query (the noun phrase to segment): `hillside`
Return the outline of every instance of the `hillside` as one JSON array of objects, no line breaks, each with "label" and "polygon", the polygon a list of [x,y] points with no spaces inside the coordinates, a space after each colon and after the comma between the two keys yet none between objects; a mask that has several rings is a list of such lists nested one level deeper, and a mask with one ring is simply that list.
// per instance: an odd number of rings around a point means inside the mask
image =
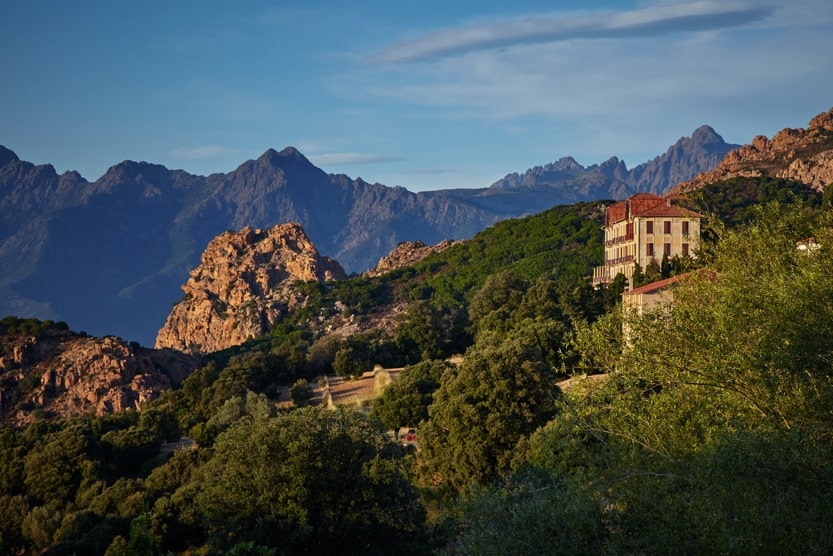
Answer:
[{"label": "hillside", "polygon": [[[700,189],[698,199],[744,223],[713,238],[707,271],[680,282],[672,307],[631,320],[631,339],[624,345],[616,292],[589,288],[586,273],[600,258],[602,202],[557,207],[532,217],[506,220],[406,267],[340,281],[319,281],[316,274],[293,286],[307,298],[263,337],[205,356],[198,370],[176,351],[153,352],[115,338],[93,338],[70,332],[65,324],[10,318],[0,321],[3,412],[18,429],[0,427],[0,551],[7,553],[127,553],[141,546],[149,553],[308,553],[368,553],[369,542],[382,553],[513,553],[520,546],[547,554],[555,538],[570,553],[726,553],[740,545],[757,553],[820,553],[828,546],[831,484],[831,321],[831,212],[817,209],[820,194],[791,179],[735,178]],[[260,261],[240,268],[253,285],[294,267],[304,269],[318,263],[307,257],[274,260],[275,244],[301,242],[295,223],[270,230],[221,233],[189,287],[215,280],[224,260]],[[351,380],[376,364],[405,368],[382,374],[369,416],[353,408],[368,401],[371,379]],[[394,443],[385,431],[404,424],[417,429],[418,447]],[[367,327],[349,339],[328,328],[336,315]],[[390,331],[375,327],[386,308],[408,304]],[[599,380],[576,380],[562,390],[559,376],[603,371]],[[796,240],[812,235],[822,247],[812,256],[795,248]],[[327,390],[343,405],[335,411],[322,407]],[[224,301],[252,302],[235,286]],[[465,353],[452,364],[444,358],[450,353]]]},{"label": "hillside", "polygon": [[150,344],[188,276],[206,245],[224,230],[249,227],[266,229],[283,222],[299,222],[322,254],[337,259],[349,273],[364,272],[403,241],[422,241],[429,244],[472,237],[475,233],[502,219],[537,213],[554,205],[627,195],[632,187],[668,188],[679,175],[691,177],[711,162],[697,153],[716,139],[700,129],[689,139],[683,138],[663,156],[629,173],[637,182],[609,182],[608,163],[577,171],[596,185],[578,188],[571,173],[565,182],[544,167],[523,174],[542,178],[521,179],[517,186],[413,193],[405,189],[326,173],[313,165],[297,149],[271,150],[227,173],[199,176],[145,162],[123,161],[92,183],[73,171],[58,175],[51,165],[36,166],[21,159],[12,151],[0,146],[0,313],[67,321],[74,327],[99,335],[112,334]]},{"label": "hillside", "polygon": [[105,415],[138,409],[179,385],[198,366],[198,360],[173,350],[152,350],[114,337],[96,338],[70,331],[65,323],[8,317],[0,320],[0,382],[2,386],[0,397],[0,421],[20,427],[26,426],[38,415],[49,418],[78,416],[84,414]]},{"label": "hillside", "polygon": [[[335,352],[326,349],[346,346],[361,365],[359,375],[377,363],[398,367],[419,359],[420,341],[415,326],[431,332],[440,351],[460,354],[471,342],[466,307],[490,276],[509,271],[531,284],[544,278],[561,286],[552,290],[554,304],[560,290],[572,292],[602,255],[599,222],[604,204],[559,206],[534,216],[503,221],[475,235],[471,240],[432,247],[401,245],[398,252],[407,260],[419,252],[430,255],[407,266],[396,265],[379,274],[346,278],[337,266],[319,255],[299,224],[284,224],[265,230],[244,229],[239,232],[225,232],[211,242],[183,288],[182,300],[172,309],[165,327],[160,331],[156,350],[114,337],[96,337],[70,330],[66,323],[9,317],[0,321],[0,378],[3,388],[0,419],[24,427],[36,414],[48,417],[70,417],[90,413],[105,415],[139,408],[181,384],[198,366],[200,360],[181,351],[216,352],[209,357],[220,367],[245,368],[248,375],[260,364],[269,380],[279,380],[284,388],[297,378],[322,373],[332,374]],[[588,303],[566,297],[560,304]]]},{"label": "hillside", "polygon": [[833,109],[812,118],[806,128],[785,128],[774,135],[771,140],[762,135],[756,136],[751,142],[728,154],[716,168],[675,186],[671,192],[680,193],[692,191],[718,181],[739,177],[756,177],[761,176],[793,180],[810,186],[820,191],[833,182]]}]

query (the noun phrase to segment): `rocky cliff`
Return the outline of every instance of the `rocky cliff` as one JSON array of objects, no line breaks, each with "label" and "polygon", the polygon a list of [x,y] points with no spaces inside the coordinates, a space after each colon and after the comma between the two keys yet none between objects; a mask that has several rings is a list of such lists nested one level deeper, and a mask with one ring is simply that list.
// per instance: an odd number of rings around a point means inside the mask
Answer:
[{"label": "rocky cliff", "polygon": [[16,319],[9,317],[0,326],[0,376],[3,386],[0,396],[0,418],[15,426],[24,426],[30,422],[35,411],[42,411],[49,415],[67,417],[91,412],[99,415],[131,409],[137,409],[183,381],[198,365],[198,359],[170,350],[151,350],[115,337],[95,338],[69,331],[65,326],[42,329],[36,332],[15,330],[7,325]]},{"label": "rocky cliff", "polygon": [[720,164],[713,170],[699,175],[694,179],[679,184],[673,189],[672,193],[681,193],[697,189],[713,182],[740,176],[750,177],[759,176],[792,179],[806,184],[818,190],[822,190],[833,181],[833,108],[827,112],[819,114],[809,121],[807,128],[786,128],[775,134],[771,140],[762,135],[756,136],[751,144],[745,145],[727,154]]},{"label": "rocky cliff", "polygon": [[338,263],[320,255],[299,223],[285,223],[264,231],[247,227],[237,232],[227,231],[211,241],[202,255],[200,265],[193,270],[183,287],[184,296],[174,307],[156,338],[156,348],[170,348],[191,353],[208,353],[241,344],[250,338],[264,334],[289,311],[302,305],[305,297],[292,285],[296,282],[339,280],[347,277]]},{"label": "rocky cliff", "polygon": [[365,276],[372,277],[379,276],[388,272],[414,264],[420,261],[431,254],[441,252],[455,244],[456,242],[446,239],[434,245],[427,245],[421,241],[402,242],[390,253],[386,256],[382,257],[374,268],[364,273]]}]

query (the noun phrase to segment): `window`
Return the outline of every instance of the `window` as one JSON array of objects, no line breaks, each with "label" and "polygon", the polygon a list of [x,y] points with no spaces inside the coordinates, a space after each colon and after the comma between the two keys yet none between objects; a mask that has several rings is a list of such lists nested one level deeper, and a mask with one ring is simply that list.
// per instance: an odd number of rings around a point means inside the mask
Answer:
[{"label": "window", "polygon": [[664,243],[663,249],[665,257],[666,256],[670,256],[671,254],[671,243]]},{"label": "window", "polygon": [[670,220],[664,222],[664,233],[666,234],[670,234],[671,232],[671,222]]},{"label": "window", "polygon": [[683,221],[682,224],[682,234],[684,235],[688,235],[689,233],[689,222],[687,221]]},{"label": "window", "polygon": [[688,255],[689,253],[689,244],[687,243],[682,243],[682,250],[683,254]]},{"label": "window", "polygon": [[652,234],[654,233],[653,228],[654,221],[650,220],[646,222],[646,233],[648,234]]},{"label": "window", "polygon": [[649,257],[653,257],[654,255],[654,244],[652,243],[647,243],[646,246],[646,256]]}]

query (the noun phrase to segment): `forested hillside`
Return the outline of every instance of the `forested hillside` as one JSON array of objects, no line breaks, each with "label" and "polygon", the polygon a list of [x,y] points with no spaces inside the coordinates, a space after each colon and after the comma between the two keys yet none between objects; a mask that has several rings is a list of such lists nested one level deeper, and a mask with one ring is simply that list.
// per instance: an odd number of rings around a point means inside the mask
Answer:
[{"label": "forested hillside", "polygon": [[[600,204],[557,207],[538,216],[500,223],[467,242],[387,275],[305,286],[312,302],[253,343],[210,355],[179,387],[137,411],[57,420],[43,410],[26,430],[0,428],[0,552],[141,554],[176,553],[235,554],[507,554],[826,553],[831,543],[833,480],[830,409],[833,391],[829,361],[833,355],[833,216],[829,203],[791,183],[757,182],[760,201],[741,202],[734,192],[753,184],[730,182],[695,200],[728,222],[711,224],[698,271],[679,283],[671,305],[629,320],[630,338],[622,340],[621,282],[609,290],[592,290],[585,277],[601,257]],[[407,366],[371,407],[330,409],[308,403],[310,390],[324,374],[356,375],[374,365]],[[410,303],[392,330],[376,329],[343,340],[324,334],[318,317],[334,312],[370,322],[392,304]],[[397,444],[384,431],[403,425],[417,428],[419,450]],[[585,372],[602,376],[561,391],[558,380]],[[813,237],[817,249],[798,251],[795,243]],[[275,403],[288,387],[294,403]],[[465,356],[455,365],[443,360],[454,352]],[[3,388],[14,388],[16,379],[7,375]]]}]

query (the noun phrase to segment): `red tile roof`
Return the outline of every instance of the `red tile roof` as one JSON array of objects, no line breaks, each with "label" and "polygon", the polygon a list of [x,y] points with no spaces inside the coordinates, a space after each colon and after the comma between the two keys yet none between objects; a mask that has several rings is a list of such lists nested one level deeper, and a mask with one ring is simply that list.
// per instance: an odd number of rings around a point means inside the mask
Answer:
[{"label": "red tile roof", "polygon": [[693,211],[674,205],[661,204],[650,208],[639,213],[633,213],[632,216],[647,217],[679,217],[702,218],[702,215]]},{"label": "red tile roof", "polygon": [[658,281],[624,292],[623,295],[636,295],[655,292],[663,289],[683,279],[689,275],[689,273],[686,274],[678,275]]},{"label": "red tile roof", "polygon": [[715,282],[717,278],[717,274],[713,271],[705,269],[700,269],[661,280],[624,292],[622,295],[637,295],[647,293],[653,293],[666,288],[680,281],[694,277],[696,275],[702,276],[711,281]]},{"label": "red tile roof", "polygon": [[683,197],[677,196],[663,198],[651,193],[637,193],[626,200],[618,202],[608,207],[605,213],[605,226],[609,226],[617,222],[638,216],[703,218],[700,214],[676,205]]}]

